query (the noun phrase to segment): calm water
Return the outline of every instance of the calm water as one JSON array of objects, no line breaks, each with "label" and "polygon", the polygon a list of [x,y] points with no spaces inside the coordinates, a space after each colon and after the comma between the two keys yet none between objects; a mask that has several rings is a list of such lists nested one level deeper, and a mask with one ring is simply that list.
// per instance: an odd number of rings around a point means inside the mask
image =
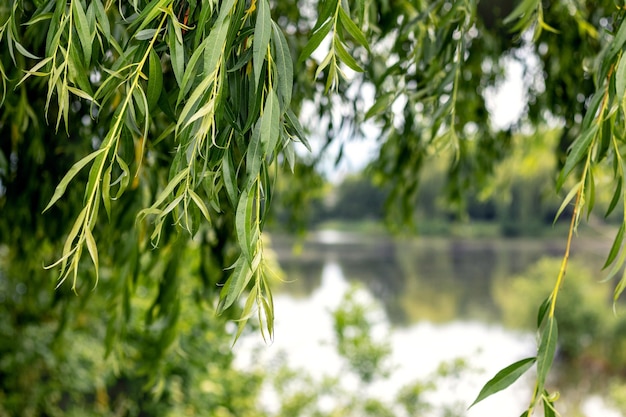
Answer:
[{"label": "calm water", "polygon": [[[389,380],[371,387],[368,395],[389,399],[402,386],[414,380],[428,378],[442,362],[466,358],[472,367],[459,378],[444,384],[428,398],[433,403],[450,403],[461,414],[469,417],[516,416],[523,411],[530,396],[530,380],[521,380],[511,388],[464,412],[485,382],[503,367],[517,360],[534,355],[536,346],[533,334],[506,329],[501,323],[499,310],[491,295],[494,280],[502,280],[520,273],[543,256],[562,257],[564,241],[427,239],[393,240],[327,231],[313,235],[294,252],[294,242],[290,237],[272,236],[272,245],[288,282],[277,288],[275,298],[276,320],[275,342],[270,346],[261,345],[258,335],[246,336],[237,347],[241,366],[271,366],[273,358],[286,356],[289,366],[305,369],[316,378],[335,376],[345,368],[332,346],[333,339],[331,310],[337,307],[353,281],[364,285],[363,297],[376,301],[382,306],[379,336],[391,342],[393,372]],[[575,242],[573,256],[584,257],[586,264],[600,266],[611,242],[599,241]],[[620,413],[607,407],[601,397],[592,393],[579,403],[584,416],[591,417],[620,417]],[[271,409],[276,401],[268,389],[265,406]],[[357,385],[346,376],[346,389],[357,389]]]}]

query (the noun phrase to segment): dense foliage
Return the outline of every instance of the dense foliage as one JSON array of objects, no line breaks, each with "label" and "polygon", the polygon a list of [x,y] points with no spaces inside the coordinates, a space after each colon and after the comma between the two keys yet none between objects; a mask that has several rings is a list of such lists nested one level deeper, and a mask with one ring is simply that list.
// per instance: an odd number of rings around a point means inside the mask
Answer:
[{"label": "dense foliage", "polygon": [[[482,186],[510,148],[512,133],[551,124],[561,125],[562,135],[554,154],[561,169],[555,184],[567,192],[559,212],[574,203],[568,246],[585,209],[592,212],[599,183],[613,192],[607,212],[625,203],[623,147],[626,109],[625,8],[622,1],[581,2],[555,1],[546,9],[539,0],[525,0],[514,8],[507,1],[325,0],[319,2],[252,0],[131,0],[19,0],[0,4],[0,217],[2,341],[2,358],[13,358],[28,342],[27,325],[51,324],[50,343],[63,336],[62,328],[81,329],[81,317],[108,322],[104,351],[122,356],[137,331],[151,348],[143,369],[149,382],[159,381],[161,359],[184,341],[181,318],[188,307],[217,321],[230,317],[244,294],[235,338],[244,330],[247,319],[257,312],[264,338],[273,338],[272,270],[263,249],[263,230],[270,211],[275,179],[297,169],[295,144],[315,139],[322,150],[343,137],[377,135],[382,146],[372,168],[378,181],[390,183],[389,216],[409,221],[424,160],[448,151],[448,195],[458,203],[463,189]],[[552,396],[543,390],[557,344],[556,297],[563,284],[569,254],[567,249],[552,292],[540,309],[538,354],[504,370],[486,386],[479,399],[501,389],[536,362],[537,384],[527,414],[542,400],[550,416]],[[528,103],[522,118],[504,130],[494,128],[485,98],[502,80],[510,60],[522,62]],[[621,250],[626,224],[624,219],[608,256],[609,277],[617,274],[626,260],[626,251]],[[303,205],[308,194],[307,176],[295,173],[292,200]],[[184,252],[193,251],[199,260],[191,274],[181,271]],[[5,359],[0,370],[3,377],[16,365]],[[623,278],[616,287],[615,300],[626,286]],[[147,305],[135,312],[134,303],[143,298]],[[35,378],[45,379],[49,372],[43,367]],[[609,169],[609,181],[596,175]]]}]

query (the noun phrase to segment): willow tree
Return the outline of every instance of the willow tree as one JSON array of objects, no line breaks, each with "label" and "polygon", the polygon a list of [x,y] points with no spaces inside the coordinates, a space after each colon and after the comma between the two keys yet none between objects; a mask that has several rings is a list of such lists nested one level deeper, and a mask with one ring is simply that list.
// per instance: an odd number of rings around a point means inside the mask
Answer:
[{"label": "willow tree", "polygon": [[[124,342],[139,286],[151,296],[145,311],[145,332],[152,332],[155,365],[178,338],[181,311],[191,302],[215,307],[213,313],[239,317],[237,337],[252,314],[258,314],[264,337],[273,338],[272,272],[263,251],[263,229],[271,209],[273,185],[279,175],[296,184],[307,180],[299,170],[295,148],[299,142],[308,147],[307,135],[322,142],[322,151],[343,136],[361,137],[365,126],[374,126],[379,133],[380,155],[371,166],[375,175],[391,185],[388,216],[399,222],[409,222],[423,161],[445,150],[453,155],[449,163],[449,197],[457,202],[467,187],[479,187],[509,148],[512,133],[558,123],[563,133],[555,156],[562,166],[555,185],[566,190],[562,209],[573,204],[570,234],[564,237],[565,254],[553,291],[539,310],[537,355],[507,367],[485,386],[478,400],[508,386],[534,364],[537,370],[536,386],[526,416],[542,401],[549,416],[553,397],[543,387],[557,347],[556,302],[564,281],[571,239],[585,210],[593,211],[597,168],[607,166],[615,176],[602,186],[615,190],[609,212],[626,199],[623,194],[626,99],[626,60],[622,59],[626,41],[625,7],[622,1],[581,2],[555,1],[545,10],[539,0],[525,0],[516,5],[506,1],[334,0],[319,1],[219,0],[18,0],[0,5],[0,209],[0,242],[3,246],[3,308],[11,314],[3,331],[15,338],[20,323],[53,320],[63,327],[74,320],[90,298],[106,298],[106,350],[115,352]],[[523,118],[502,131],[495,128],[486,105],[486,92],[501,84],[511,60],[523,64],[527,102]],[[626,220],[618,231],[606,263],[611,277],[618,273],[626,258],[622,246]],[[181,253],[188,249],[200,255],[200,263],[191,273],[181,274]],[[294,186],[299,202],[306,201],[306,187]],[[622,278],[615,292],[616,300],[626,283]]]}]

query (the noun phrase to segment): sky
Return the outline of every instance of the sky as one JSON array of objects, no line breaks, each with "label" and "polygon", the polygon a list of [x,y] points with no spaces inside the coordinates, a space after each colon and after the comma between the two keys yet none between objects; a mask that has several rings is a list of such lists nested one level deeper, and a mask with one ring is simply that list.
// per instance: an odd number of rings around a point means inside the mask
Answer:
[{"label": "sky", "polygon": [[[372,123],[364,127],[363,131],[372,132],[369,136],[351,139],[346,136],[338,137],[331,145],[321,165],[323,172],[329,181],[336,183],[340,182],[347,175],[361,171],[371,160],[377,156],[380,144],[378,140],[380,129]],[[511,58],[506,58],[505,81],[498,86],[486,89],[485,98],[487,108],[491,115],[493,127],[497,129],[503,129],[518,121],[523,114],[526,103],[525,90],[523,86],[523,67],[521,63]],[[314,155],[318,153],[322,147],[321,140],[312,138],[311,143]],[[314,117],[315,107],[303,108],[303,119]],[[336,165],[335,162],[340,151],[341,146],[343,146],[343,153],[341,161]],[[301,155],[309,152],[303,147],[298,151]],[[340,108],[337,113],[342,113]],[[373,94],[371,99],[373,104]]]}]

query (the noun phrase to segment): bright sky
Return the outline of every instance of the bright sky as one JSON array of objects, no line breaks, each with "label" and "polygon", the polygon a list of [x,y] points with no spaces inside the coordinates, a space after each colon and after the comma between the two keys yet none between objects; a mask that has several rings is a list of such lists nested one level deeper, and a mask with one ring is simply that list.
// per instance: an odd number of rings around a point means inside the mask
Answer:
[{"label": "bright sky", "polygon": [[[364,127],[363,131],[372,133],[367,137],[349,140],[345,137],[338,138],[329,149],[322,165],[323,169],[327,174],[329,181],[338,182],[345,176],[362,170],[377,154],[379,146],[378,139],[379,129],[373,124]],[[504,82],[497,88],[488,88],[485,93],[486,106],[492,117],[492,123],[496,129],[503,129],[515,122],[522,116],[526,103],[525,92],[523,86],[523,65],[514,59],[506,59],[506,73]],[[312,138],[311,145],[316,155],[321,148],[321,143]],[[316,109],[312,108],[303,110],[303,118],[311,117]],[[341,145],[343,145],[343,157],[339,164],[335,166],[335,161],[340,151]]]}]

